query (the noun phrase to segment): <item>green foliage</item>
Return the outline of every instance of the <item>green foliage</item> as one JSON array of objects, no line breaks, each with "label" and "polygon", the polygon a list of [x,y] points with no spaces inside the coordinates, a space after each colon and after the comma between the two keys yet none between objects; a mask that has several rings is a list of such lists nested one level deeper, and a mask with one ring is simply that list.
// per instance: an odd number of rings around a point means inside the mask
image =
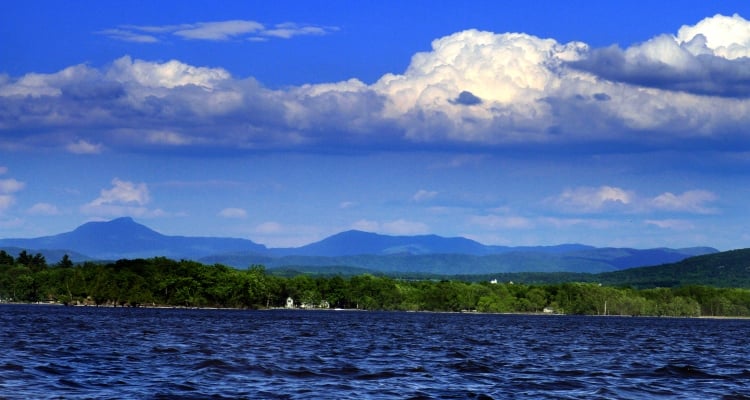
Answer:
[{"label": "green foliage", "polygon": [[600,282],[612,285],[626,285],[639,288],[672,287],[691,285],[704,285],[729,288],[731,287],[750,288],[750,249],[741,249],[687,258],[679,262],[657,266],[634,268],[595,275]]},{"label": "green foliage", "polygon": [[21,252],[16,259],[0,250],[0,300],[29,302],[50,301],[71,304],[126,306],[158,305],[163,306],[264,308],[283,306],[289,296],[298,305],[311,308],[329,307],[374,310],[523,313],[548,312],[591,315],[666,316],[750,316],[750,289],[691,285],[637,289],[633,287],[616,287],[590,282],[542,283],[537,284],[474,282],[455,279],[408,279],[362,274],[348,277],[299,274],[287,277],[270,275],[263,266],[255,265],[241,271],[219,264],[207,265],[192,261],[176,261],[162,257],[143,259],[121,260],[114,262],[73,264],[67,256],[49,267],[42,256]]},{"label": "green foliage", "polygon": [[45,269],[47,266],[45,258],[40,252],[34,255],[28,254],[25,250],[21,251],[16,260],[16,264],[23,265],[30,268],[33,271],[39,271]]},{"label": "green foliage", "polygon": [[14,264],[14,258],[4,250],[0,250],[0,266],[9,266]]}]

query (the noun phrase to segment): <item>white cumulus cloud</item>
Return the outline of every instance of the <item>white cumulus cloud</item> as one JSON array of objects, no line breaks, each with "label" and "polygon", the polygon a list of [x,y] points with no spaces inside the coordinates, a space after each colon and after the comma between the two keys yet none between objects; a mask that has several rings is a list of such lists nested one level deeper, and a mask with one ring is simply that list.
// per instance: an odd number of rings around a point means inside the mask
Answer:
[{"label": "white cumulus cloud", "polygon": [[101,144],[97,144],[91,143],[85,140],[78,140],[67,145],[66,148],[67,151],[74,154],[98,154],[103,151],[103,147]]},{"label": "white cumulus cloud", "polygon": [[[434,136],[457,141],[476,141],[494,143],[525,141],[531,139],[551,126],[549,105],[540,101],[561,85],[562,79],[559,69],[564,61],[578,59],[586,48],[585,44],[576,42],[565,44],[524,34],[498,34],[473,30],[469,30],[432,41],[432,51],[416,54],[404,74],[387,74],[372,86],[375,91],[384,95],[387,100],[384,115],[398,120],[408,139],[416,141],[428,141]],[[464,95],[476,100],[468,107],[459,99]]]},{"label": "white cumulus cloud", "polygon": [[689,48],[694,55],[705,54],[705,48],[717,56],[728,59],[736,59],[746,57],[750,57],[750,23],[738,14],[730,16],[716,15],[702,20],[693,26],[687,25],[682,26],[679,30],[676,37],[677,41],[682,44],[690,42],[700,35],[706,39],[703,47],[697,49],[693,48]]},{"label": "white cumulus cloud", "polygon": [[703,190],[692,190],[679,194],[675,194],[668,192],[658,195],[651,201],[654,208],[662,210],[702,214],[709,214],[716,213],[717,209],[708,205],[719,198],[712,192]]},{"label": "white cumulus cloud", "polygon": [[136,183],[122,180],[115,177],[112,181],[112,187],[108,189],[101,189],[99,197],[81,206],[81,212],[88,215],[103,216],[163,217],[169,214],[161,209],[151,209],[146,206],[151,200],[148,186],[144,183]]},{"label": "white cumulus cloud", "polygon": [[[16,201],[15,193],[16,193],[22,190],[26,187],[26,183],[25,183],[13,178],[7,178],[5,179],[0,179],[0,214],[2,214],[12,206]],[[0,175],[7,173],[9,169],[6,167],[0,167]]]},{"label": "white cumulus cloud", "polygon": [[129,204],[146,205],[150,200],[149,189],[145,183],[135,183],[114,178],[110,189],[102,189],[99,197],[93,200],[90,204],[96,206],[106,204]]},{"label": "white cumulus cloud", "polygon": [[239,219],[246,218],[247,216],[247,211],[241,208],[226,208],[221,210],[218,214],[220,216],[226,218],[232,218]]},{"label": "white cumulus cloud", "polygon": [[46,74],[34,73],[29,73],[19,78],[0,83],[0,97],[11,97],[16,96],[37,98],[47,96],[57,97],[62,95],[64,89],[71,90],[75,93],[75,89],[79,87],[87,87],[90,82],[95,82],[101,78],[100,73],[96,70],[83,65],[74,65],[66,68],[55,73]]},{"label": "white cumulus cloud", "polygon": [[570,188],[565,190],[555,199],[555,203],[564,209],[575,212],[597,212],[607,208],[616,207],[621,207],[630,204],[634,198],[634,193],[621,188],[609,186],[601,186],[599,187],[584,187]]},{"label": "white cumulus cloud", "polygon": [[25,187],[25,183],[17,180],[13,178],[7,179],[0,179],[0,194],[11,194],[17,192],[21,190]]},{"label": "white cumulus cloud", "polygon": [[[15,193],[25,189],[26,184],[13,178],[9,178],[5,179],[0,179],[0,213],[2,213],[9,209],[15,202]],[[6,167],[0,167],[0,174],[4,174],[8,172]]]},{"label": "white cumulus cloud", "polygon": [[680,28],[677,35],[664,34],[623,50],[616,46],[593,50],[589,56],[572,64],[608,79],[663,89],[683,91],[691,93],[740,97],[750,97],[750,22],[736,14],[730,17],[719,15],[707,18],[692,26],[686,25]]},{"label": "white cumulus cloud", "polygon": [[642,213],[665,212],[693,214],[713,214],[718,212],[718,208],[712,207],[712,203],[719,199],[717,195],[710,191],[697,189],[686,191],[680,194],[674,194],[668,191],[652,197],[640,195],[634,191],[610,186],[601,186],[599,187],[580,187],[567,189],[546,203],[551,203],[567,212],[580,213],[597,213],[607,211],[617,211],[631,213]]},{"label": "white cumulus cloud", "polygon": [[197,67],[186,64],[176,60],[172,60],[162,63],[149,62],[125,56],[115,61],[107,72],[108,77],[118,82],[125,83],[134,83],[147,88],[165,88],[170,89],[180,86],[193,85],[208,89],[212,89],[218,82],[229,79],[231,75],[226,70],[219,68]]}]

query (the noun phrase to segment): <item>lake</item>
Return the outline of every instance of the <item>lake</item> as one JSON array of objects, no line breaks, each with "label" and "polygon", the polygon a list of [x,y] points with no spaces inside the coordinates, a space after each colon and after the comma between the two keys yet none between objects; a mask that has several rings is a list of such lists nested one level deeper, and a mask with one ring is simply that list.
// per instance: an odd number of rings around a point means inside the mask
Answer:
[{"label": "lake", "polygon": [[73,307],[30,305],[0,305],[0,398],[92,398],[195,399],[212,398],[327,399],[376,398],[421,399],[604,399],[681,398],[750,399],[750,320],[423,313],[271,310],[267,311]]}]

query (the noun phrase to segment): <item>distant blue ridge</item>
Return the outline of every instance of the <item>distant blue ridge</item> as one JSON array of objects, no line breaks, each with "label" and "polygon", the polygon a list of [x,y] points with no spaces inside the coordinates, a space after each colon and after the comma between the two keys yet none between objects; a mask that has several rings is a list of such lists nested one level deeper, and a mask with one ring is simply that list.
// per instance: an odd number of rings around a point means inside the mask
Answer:
[{"label": "distant blue ridge", "polygon": [[322,266],[343,265],[387,272],[424,272],[442,274],[483,273],[492,272],[585,272],[596,273],[679,261],[691,256],[716,253],[716,249],[705,247],[681,249],[657,248],[644,250],[624,248],[600,248],[579,244],[565,244],[550,246],[490,246],[462,237],[443,237],[436,235],[392,236],[354,230],[338,233],[320,241],[296,248],[270,248],[247,239],[234,238],[170,236],[159,233],[129,217],[124,217],[102,222],[87,222],[70,232],[36,238],[14,239],[0,239],[0,247],[15,255],[21,250],[44,253],[49,262],[54,262],[67,252],[74,261],[145,258],[161,256],[176,259],[187,259],[211,263],[219,263],[243,269],[253,264],[261,264],[271,267],[294,265],[307,266]]}]

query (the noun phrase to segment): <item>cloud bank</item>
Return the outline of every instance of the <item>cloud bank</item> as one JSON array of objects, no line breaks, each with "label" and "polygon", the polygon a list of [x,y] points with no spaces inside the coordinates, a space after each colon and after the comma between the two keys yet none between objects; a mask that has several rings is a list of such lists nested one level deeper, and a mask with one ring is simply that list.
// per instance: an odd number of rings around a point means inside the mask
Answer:
[{"label": "cloud bank", "polygon": [[[94,154],[107,151],[234,151],[348,151],[430,149],[490,150],[541,146],[552,151],[565,151],[567,146],[607,148],[619,151],[674,148],[699,144],[703,148],[747,148],[750,120],[750,22],[741,17],[717,15],[624,49],[613,47],[594,49],[582,42],[563,43],[520,33],[497,33],[468,30],[434,40],[430,51],[415,54],[405,72],[385,74],[370,86],[356,79],[272,90],[251,78],[236,78],[220,67],[192,66],[177,60],[158,62],[122,57],[105,66],[74,65],[52,74],[30,73],[20,77],[0,76],[0,149],[19,150],[52,147],[76,154]],[[330,30],[287,23],[269,28],[249,20],[158,27],[121,27],[109,34],[138,41],[161,40],[161,34],[193,40],[223,40],[261,36],[286,38],[301,34],[323,34]]]}]

